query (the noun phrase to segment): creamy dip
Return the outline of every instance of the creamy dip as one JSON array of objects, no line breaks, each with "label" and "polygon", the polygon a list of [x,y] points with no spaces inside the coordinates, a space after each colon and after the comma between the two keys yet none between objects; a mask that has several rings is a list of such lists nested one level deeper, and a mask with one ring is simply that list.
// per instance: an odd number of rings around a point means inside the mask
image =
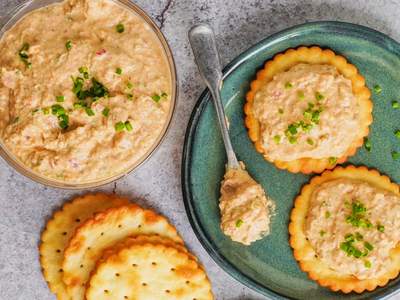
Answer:
[{"label": "creamy dip", "polygon": [[254,103],[254,114],[260,125],[261,133],[261,140],[265,150],[265,155],[272,160],[291,161],[302,158],[313,158],[317,159],[331,157],[341,157],[357,137],[356,133],[360,125],[359,115],[360,108],[352,91],[351,81],[339,73],[336,67],[328,65],[310,64],[301,63],[294,66],[285,72],[278,74],[255,94]]},{"label": "creamy dip", "polygon": [[306,235],[317,256],[332,269],[342,274],[353,275],[359,279],[374,278],[383,273],[391,263],[389,255],[391,250],[397,246],[400,239],[400,196],[373,186],[368,183],[347,179],[338,179],[321,184],[312,194],[307,218]]},{"label": "creamy dip", "polygon": [[171,96],[172,88],[169,65],[161,44],[152,29],[137,15],[109,0],[70,0],[34,11],[25,17],[5,34],[0,43],[0,132],[3,145],[27,167],[44,176],[63,181],[81,183],[105,178],[121,173],[140,160],[156,143],[167,121],[171,107]]},{"label": "creamy dip", "polygon": [[219,205],[221,213],[221,230],[234,241],[239,242],[243,244],[248,245],[255,241],[260,239],[269,233],[270,229],[270,218],[274,208],[274,203],[267,197],[263,188],[255,181],[250,176],[247,171],[243,168],[239,169],[228,169],[224,177],[221,187],[221,196]]}]

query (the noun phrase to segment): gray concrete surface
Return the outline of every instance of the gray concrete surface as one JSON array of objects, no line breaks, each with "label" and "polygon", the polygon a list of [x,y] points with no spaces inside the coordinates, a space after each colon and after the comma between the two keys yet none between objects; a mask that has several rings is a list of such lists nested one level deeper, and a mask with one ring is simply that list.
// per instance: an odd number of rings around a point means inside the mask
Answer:
[{"label": "gray concrete surface", "polygon": [[[107,191],[115,190],[119,193],[130,196],[144,206],[153,208],[169,217],[177,227],[192,251],[196,253],[204,264],[212,281],[214,292],[218,300],[259,300],[265,298],[241,285],[220,269],[207,254],[197,240],[188,222],[182,200],[180,178],[181,156],[185,130],[192,108],[204,87],[194,64],[187,38],[187,30],[194,24],[201,22],[208,22],[215,28],[224,65],[250,46],[268,35],[293,25],[316,20],[342,20],[370,26],[389,35],[395,39],[400,40],[400,1],[393,0],[241,0],[136,0],[161,26],[174,52],[180,81],[179,86],[180,93],[179,102],[171,130],[159,151],[144,165],[137,171],[122,179],[101,189]],[[40,235],[45,222],[60,205],[78,193],[48,188],[32,182],[13,171],[6,163],[0,160],[0,300],[42,300],[55,299],[49,292],[40,272],[37,247]],[[22,0],[0,0],[0,22],[18,4]]]}]

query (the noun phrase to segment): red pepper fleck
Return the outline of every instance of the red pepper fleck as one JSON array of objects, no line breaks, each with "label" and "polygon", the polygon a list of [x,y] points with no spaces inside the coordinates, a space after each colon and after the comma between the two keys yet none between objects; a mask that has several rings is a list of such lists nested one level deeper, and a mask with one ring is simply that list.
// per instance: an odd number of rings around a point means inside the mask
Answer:
[{"label": "red pepper fleck", "polygon": [[99,56],[105,54],[106,52],[106,50],[104,49],[102,49],[98,51],[97,50],[96,55],[98,55]]}]

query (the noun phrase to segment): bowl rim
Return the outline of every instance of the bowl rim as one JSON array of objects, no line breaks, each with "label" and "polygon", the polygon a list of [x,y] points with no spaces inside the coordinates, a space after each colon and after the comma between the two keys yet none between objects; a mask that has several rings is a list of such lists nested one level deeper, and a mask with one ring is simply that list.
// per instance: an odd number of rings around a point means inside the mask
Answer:
[{"label": "bowl rim", "polygon": [[[292,298],[273,290],[269,287],[265,286],[253,279],[231,263],[226,258],[219,250],[212,241],[199,220],[198,213],[194,207],[191,186],[191,158],[193,147],[193,141],[195,137],[200,118],[206,106],[211,100],[211,95],[208,89],[205,89],[194,106],[192,113],[190,117],[185,137],[183,148],[181,175],[182,194],[186,213],[192,228],[197,238],[204,249],[219,267],[220,267],[233,278],[247,287],[271,299],[301,299],[299,298]],[[339,21],[315,21],[296,25],[274,33],[261,40],[245,50],[224,67],[223,72],[223,80],[236,70],[239,66],[264,49],[277,42],[281,39],[290,36],[295,36],[299,30],[305,30],[318,26],[322,27],[326,30],[330,30],[336,32],[345,31],[356,37],[364,37],[368,35],[370,40],[398,56],[400,56],[400,44],[389,36],[369,27],[352,23]],[[379,287],[376,289],[383,289],[379,295],[375,295],[376,299],[382,299],[389,300],[389,297],[400,294],[400,282],[391,287]],[[367,291],[361,293],[368,299]]]},{"label": "bowl rim", "polygon": [[[43,176],[27,167],[4,145],[0,138],[0,157],[10,166],[20,174],[29,179],[37,183],[50,187],[71,190],[77,190],[97,188],[116,181],[129,174],[135,171],[148,161],[160,147],[168,133],[174,120],[179,94],[178,78],[176,66],[172,50],[165,36],[154,20],[150,17],[148,13],[138,5],[128,0],[109,0],[119,5],[140,17],[145,23],[149,25],[160,43],[167,61],[169,68],[172,92],[171,102],[167,118],[163,128],[156,140],[143,156],[128,168],[119,173],[107,178],[103,178],[99,180],[86,182],[81,184],[75,182],[71,183],[57,180]],[[4,37],[4,34],[22,19],[33,11],[44,7],[63,2],[63,0],[29,0],[13,8],[7,15],[0,20],[0,39]]]}]

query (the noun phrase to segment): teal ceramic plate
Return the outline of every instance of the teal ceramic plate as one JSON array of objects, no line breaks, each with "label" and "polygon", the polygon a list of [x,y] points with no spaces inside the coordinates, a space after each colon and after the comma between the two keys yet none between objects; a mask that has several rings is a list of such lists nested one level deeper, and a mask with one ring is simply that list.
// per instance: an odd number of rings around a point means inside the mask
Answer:
[{"label": "teal ceramic plate", "polygon": [[391,105],[392,100],[400,99],[400,44],[383,34],[368,28],[352,24],[335,22],[320,22],[301,25],[281,32],[269,37],[242,54],[225,68],[222,96],[230,124],[230,133],[234,147],[240,160],[244,161],[249,171],[276,201],[277,213],[272,222],[272,234],[248,247],[233,242],[224,236],[219,227],[220,218],[218,204],[220,183],[224,174],[226,159],[214,109],[208,92],[202,95],[193,112],[188,129],[185,144],[183,162],[183,189],[186,208],[191,224],[203,246],[218,264],[227,272],[242,283],[271,298],[322,299],[359,299],[384,298],[394,294],[400,286],[400,279],[393,280],[387,286],[359,295],[354,293],[346,295],[332,292],[319,286],[300,270],[293,256],[288,241],[288,222],[294,199],[304,184],[311,178],[301,174],[292,174],[275,168],[272,164],[268,163],[256,151],[248,137],[244,124],[243,107],[246,93],[256,73],[263,65],[265,61],[271,59],[274,55],[292,47],[317,45],[323,48],[329,48],[345,57],[353,64],[357,66],[370,88],[377,84],[383,88],[380,94],[373,93],[374,109],[374,122],[371,128],[372,151],[368,153],[365,149],[359,149],[356,156],[352,157],[349,162],[356,165],[364,165],[375,168],[388,175],[396,182],[400,183],[400,161],[394,161],[391,156],[391,151],[396,150],[400,152],[400,141],[392,134],[396,129],[400,129],[400,110],[394,110]]}]

